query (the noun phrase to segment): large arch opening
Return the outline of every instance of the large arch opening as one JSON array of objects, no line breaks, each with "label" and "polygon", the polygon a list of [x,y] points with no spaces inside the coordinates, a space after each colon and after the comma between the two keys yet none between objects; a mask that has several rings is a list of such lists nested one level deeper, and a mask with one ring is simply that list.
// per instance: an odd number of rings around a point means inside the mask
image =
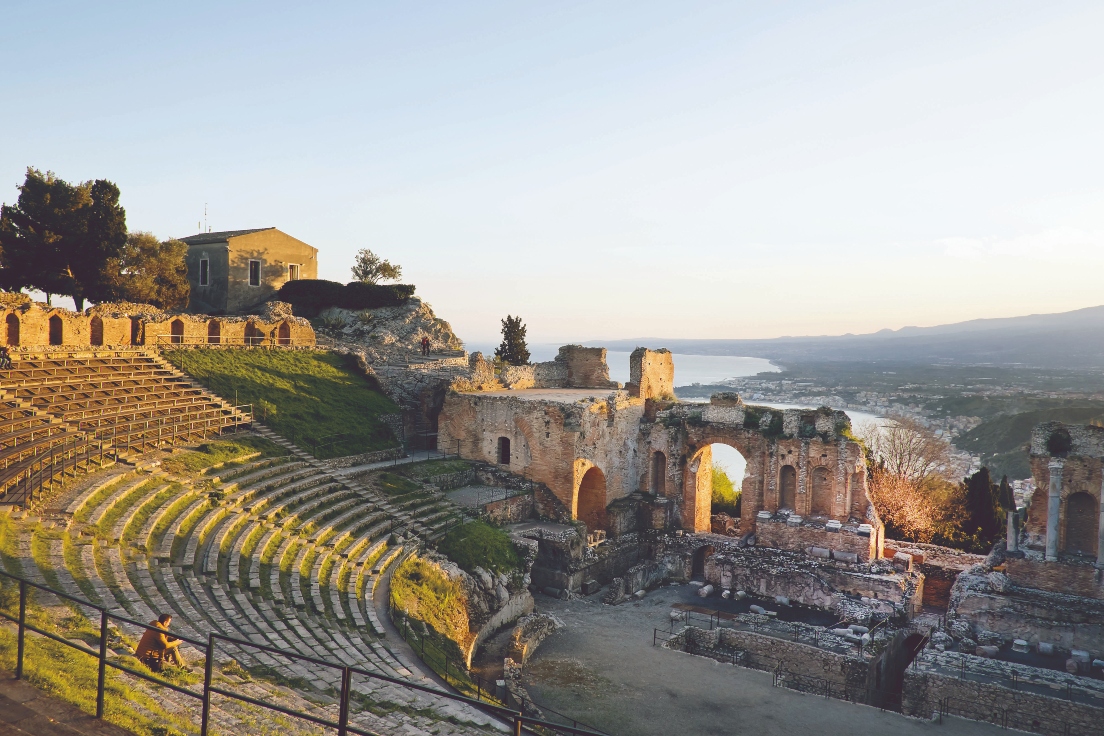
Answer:
[{"label": "large arch opening", "polygon": [[576,517],[587,525],[588,532],[606,528],[607,524],[606,509],[606,480],[604,474],[597,466],[588,469],[581,479],[578,492],[577,511]]},{"label": "large arch opening", "polygon": [[137,317],[130,317],[131,327],[131,345],[140,345],[144,344],[144,337],[143,324],[141,318]]},{"label": "large arch opening", "polygon": [[6,345],[15,347],[19,345],[20,341],[20,322],[18,317],[14,313],[10,313],[5,317],[6,327]]},{"label": "large arch opening", "polygon": [[289,325],[285,320],[278,325],[278,333],[277,340],[279,345],[291,345],[291,333]]},{"label": "large arch opening", "polygon": [[696,549],[692,557],[691,574],[692,579],[704,579],[706,561],[714,554],[715,550],[712,545],[706,545]]},{"label": "large arch opening", "polygon": [[1065,551],[1069,553],[1095,556],[1097,551],[1099,514],[1097,500],[1087,492],[1078,492],[1070,495],[1067,500],[1066,519],[1066,530]]},{"label": "large arch opening", "polygon": [[208,322],[207,331],[207,340],[208,344],[219,344],[221,340],[221,324],[219,320],[212,320]]},{"label": "large arch opening", "polygon": [[102,346],[104,341],[103,330],[104,328],[102,319],[97,316],[93,316],[90,321],[90,344],[94,346]]},{"label": "large arch opening", "polygon": [[822,465],[813,469],[812,476],[809,513],[814,516],[823,516],[828,517],[832,516],[833,496],[830,470]]},{"label": "large arch opening", "polygon": [[57,315],[53,315],[48,319],[49,340],[49,344],[59,346],[64,344],[63,323],[61,317]]},{"label": "large arch opening", "polygon": [[246,323],[244,332],[245,338],[245,343],[248,345],[260,345],[264,338],[264,332],[260,330],[254,321],[250,320]]},{"label": "large arch opening", "polygon": [[740,520],[743,514],[742,489],[747,463],[742,453],[733,446],[726,443],[713,443],[702,448],[692,456],[687,466],[686,505],[683,512],[683,527],[699,532],[710,532],[738,537],[741,533]]},{"label": "large arch opening", "polygon": [[796,469],[790,465],[786,465],[781,468],[779,480],[779,510],[783,509],[792,511],[796,511],[797,474]]}]

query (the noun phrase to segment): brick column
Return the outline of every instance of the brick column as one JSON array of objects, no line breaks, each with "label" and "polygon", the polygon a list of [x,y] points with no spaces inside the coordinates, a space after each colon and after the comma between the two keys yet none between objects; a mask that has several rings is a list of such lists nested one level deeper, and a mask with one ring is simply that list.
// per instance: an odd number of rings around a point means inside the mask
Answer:
[{"label": "brick column", "polygon": [[1048,510],[1047,517],[1046,551],[1045,556],[1046,561],[1057,561],[1058,554],[1059,520],[1063,462],[1059,459],[1053,459],[1048,463],[1049,477]]}]

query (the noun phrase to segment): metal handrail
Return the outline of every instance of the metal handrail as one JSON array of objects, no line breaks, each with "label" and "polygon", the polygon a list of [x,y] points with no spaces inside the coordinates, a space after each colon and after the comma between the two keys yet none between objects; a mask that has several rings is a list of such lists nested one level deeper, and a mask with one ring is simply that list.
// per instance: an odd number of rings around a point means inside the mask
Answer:
[{"label": "metal handrail", "polygon": [[216,339],[159,334],[154,337],[154,345],[160,348],[167,348],[192,346],[213,347],[264,347],[268,348],[291,347],[330,347],[323,342],[334,342],[323,336],[316,336],[312,338],[292,337],[282,338],[269,335],[245,336],[241,337],[231,336],[220,336]]},{"label": "metal handrail", "polygon": [[[405,689],[429,694],[465,704],[490,713],[509,722],[514,736],[520,736],[526,727],[549,729],[578,736],[606,736],[600,732],[558,724],[527,716],[520,711],[354,667],[339,664],[266,645],[211,632],[206,642],[173,633],[174,638],[206,650],[204,682],[200,693],[107,659],[108,621],[113,619],[147,630],[153,626],[109,611],[104,607],[0,569],[0,577],[19,582],[19,613],[16,617],[0,609],[0,617],[18,625],[15,679],[22,679],[25,656],[25,638],[28,630],[99,659],[96,718],[103,719],[106,676],[106,667],[111,667],[202,701],[201,729],[200,736],[207,736],[210,719],[211,693],[217,694],[337,730],[339,735],[356,734],[363,736],[377,736],[374,732],[361,729],[349,723],[352,675],[383,681]],[[263,651],[290,659],[342,671],[342,685],[339,700],[339,721],[333,721],[313,714],[284,707],[215,686],[212,682],[215,648],[218,641],[237,647]],[[39,627],[27,621],[28,588],[37,589],[100,612],[100,639],[98,652]]]}]

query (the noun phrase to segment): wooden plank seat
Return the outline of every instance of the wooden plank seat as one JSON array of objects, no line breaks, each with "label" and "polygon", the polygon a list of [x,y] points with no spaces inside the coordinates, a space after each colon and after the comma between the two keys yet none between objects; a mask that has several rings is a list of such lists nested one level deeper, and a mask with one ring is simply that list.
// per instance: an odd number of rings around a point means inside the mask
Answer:
[{"label": "wooden plank seat", "polygon": [[89,412],[77,412],[60,416],[64,421],[76,423],[82,430],[100,426],[161,416],[180,416],[209,411],[231,412],[230,408],[219,402],[211,400],[207,397],[196,397],[195,401],[185,402],[144,403],[114,407],[115,411],[107,411],[89,416],[78,416]]}]

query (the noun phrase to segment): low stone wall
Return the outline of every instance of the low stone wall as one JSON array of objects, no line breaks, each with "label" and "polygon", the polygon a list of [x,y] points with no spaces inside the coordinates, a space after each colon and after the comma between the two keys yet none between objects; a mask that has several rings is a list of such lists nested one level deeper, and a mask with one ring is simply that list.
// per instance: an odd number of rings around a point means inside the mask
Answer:
[{"label": "low stone wall", "polygon": [[861,534],[857,525],[844,525],[837,531],[831,531],[822,523],[805,523],[797,525],[787,523],[783,515],[776,515],[768,519],[758,519],[756,529],[756,545],[787,550],[802,550],[812,547],[827,549],[834,552],[855,554],[857,561],[866,562],[881,557],[876,534]]},{"label": "low stone wall", "polygon": [[507,656],[514,661],[524,666],[542,642],[549,636],[564,627],[564,623],[556,617],[549,614],[532,614],[518,619],[512,634]]},{"label": "low stone wall", "polygon": [[1065,736],[1084,732],[1099,733],[1104,719],[1104,710],[1078,703],[1007,688],[989,683],[969,681],[934,673],[920,673],[908,669],[904,675],[902,711],[906,714],[925,718],[931,717],[931,704],[948,700],[948,712],[988,720],[1012,728],[1052,736]]},{"label": "low stone wall", "polygon": [[346,468],[400,458],[404,456],[402,448],[397,447],[388,449],[354,455],[346,456],[320,461],[322,465],[332,469]]},{"label": "low stone wall", "polygon": [[1104,600],[1104,577],[1090,559],[1055,562],[1047,562],[1027,556],[1018,557],[1010,554],[1005,561],[1007,575],[1016,586]]},{"label": "low stone wall", "polygon": [[454,473],[437,475],[428,477],[423,481],[435,486],[442,491],[450,490],[471,484],[475,479],[476,475],[474,469],[471,469]]},{"label": "low stone wall", "polygon": [[513,497],[489,503],[484,506],[487,520],[496,525],[521,522],[532,518],[535,514],[535,503],[533,494],[522,494]]}]

